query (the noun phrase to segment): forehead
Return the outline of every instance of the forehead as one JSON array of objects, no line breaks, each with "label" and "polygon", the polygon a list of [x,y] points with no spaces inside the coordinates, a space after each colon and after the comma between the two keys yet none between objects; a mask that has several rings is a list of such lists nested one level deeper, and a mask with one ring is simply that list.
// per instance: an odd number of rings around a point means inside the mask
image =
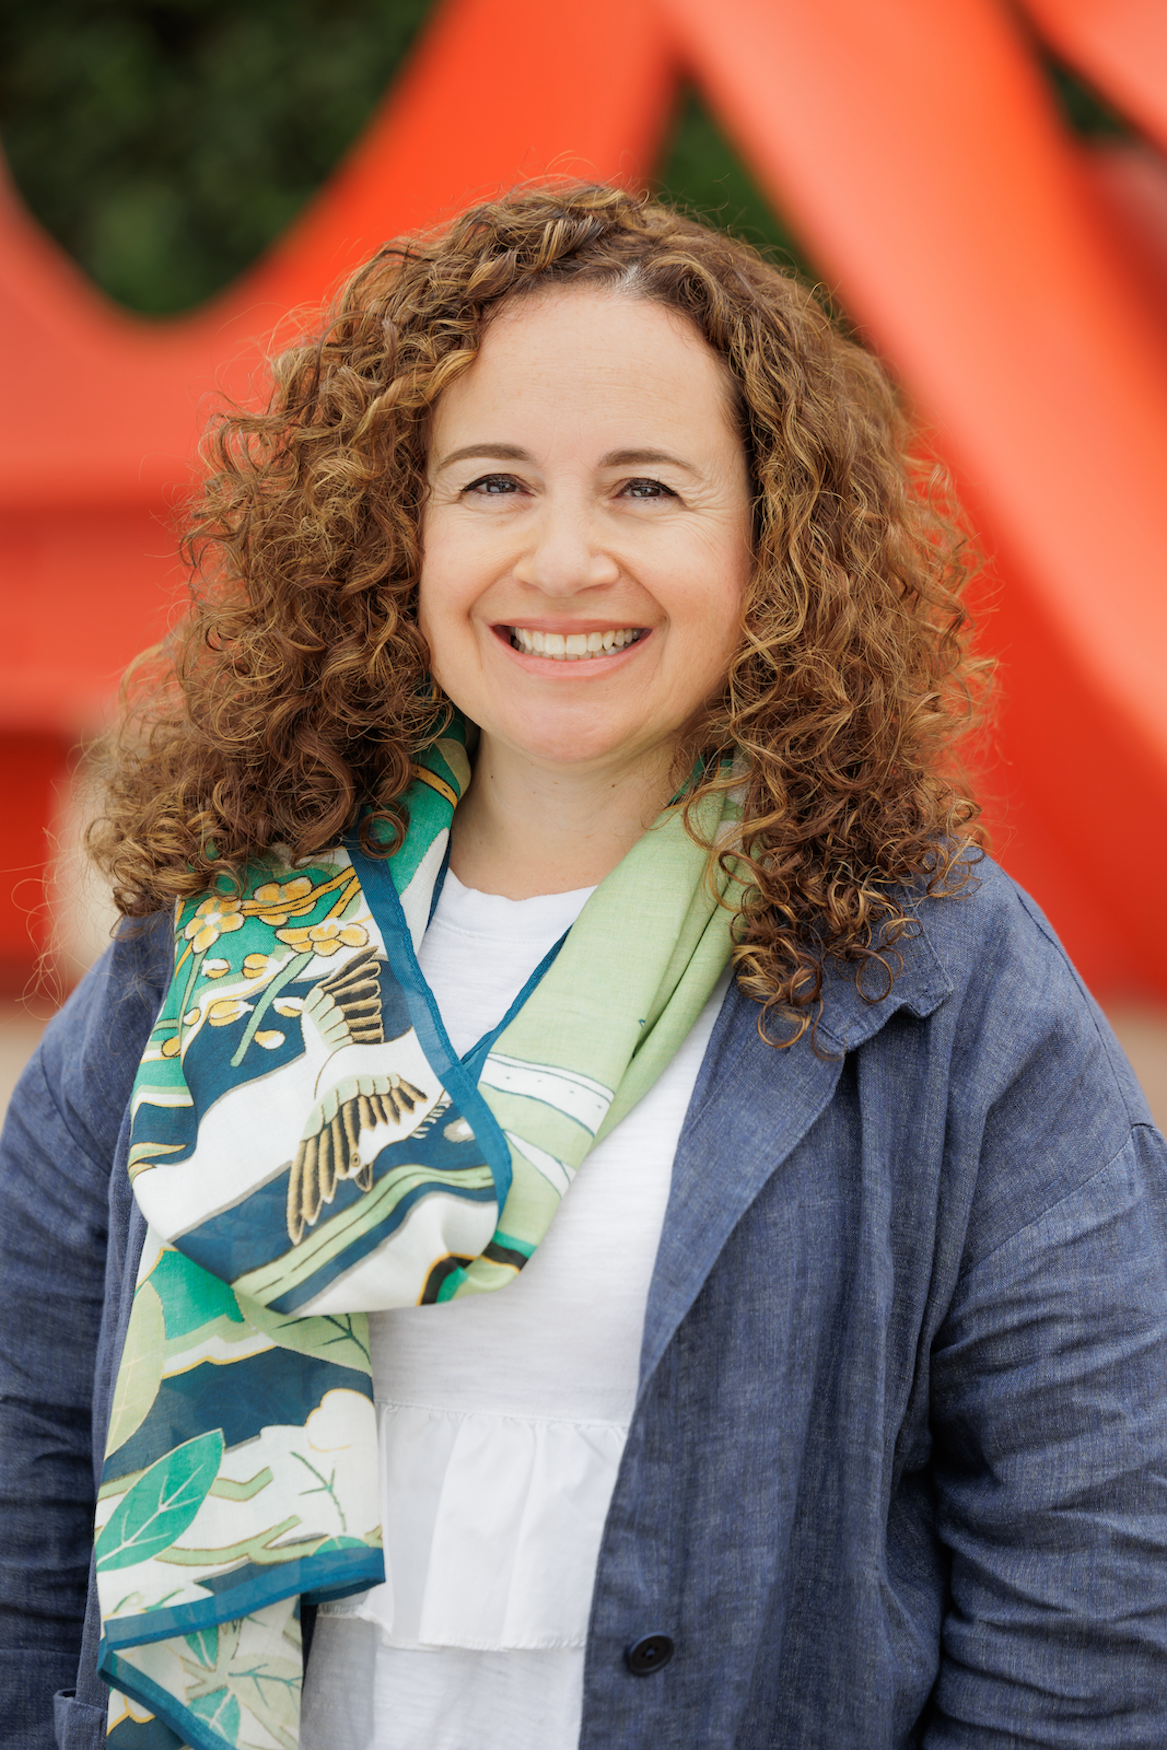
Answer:
[{"label": "forehead", "polygon": [[737,436],[735,383],[727,366],[685,315],[646,299],[597,287],[568,287],[534,293],[511,300],[490,320],[473,364],[445,390],[435,409],[434,432],[439,441],[452,428],[504,419],[561,426],[570,419],[608,428],[649,425],[722,440]]}]

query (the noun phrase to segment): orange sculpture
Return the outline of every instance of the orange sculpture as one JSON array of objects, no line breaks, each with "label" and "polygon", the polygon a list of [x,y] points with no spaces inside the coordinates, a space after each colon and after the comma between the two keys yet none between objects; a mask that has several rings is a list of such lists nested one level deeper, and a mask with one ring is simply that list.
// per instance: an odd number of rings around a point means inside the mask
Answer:
[{"label": "orange sculpture", "polygon": [[[1003,709],[986,776],[999,854],[1044,904],[1097,992],[1167,996],[1167,944],[1142,918],[1167,857],[1167,618],[1158,506],[1167,465],[1167,169],[1149,147],[1087,152],[1055,114],[1024,20],[1001,0],[720,0],[591,0],[585,9],[526,0],[446,0],[369,131],[310,210],[237,286],[195,315],[166,323],[137,320],[109,306],[36,226],[11,188],[0,189],[0,336],[6,416],[0,423],[0,542],[5,636],[0,641],[0,729],[12,777],[0,831],[0,868],[37,872],[54,782],[78,733],[96,720],[127,659],[162,632],[180,600],[170,518],[189,483],[200,417],[217,388],[245,396],[267,340],[297,307],[314,305],[385,236],[439,220],[477,194],[550,172],[643,181],[651,177],[681,76],[693,78],[762,186],[789,219],[846,309],[892,363],[960,484],[995,568],[983,642],[1003,658]],[[1154,138],[1167,142],[1167,16],[1153,0],[1029,0],[1032,29]],[[27,897],[0,895],[0,971],[22,980],[34,950]]]}]

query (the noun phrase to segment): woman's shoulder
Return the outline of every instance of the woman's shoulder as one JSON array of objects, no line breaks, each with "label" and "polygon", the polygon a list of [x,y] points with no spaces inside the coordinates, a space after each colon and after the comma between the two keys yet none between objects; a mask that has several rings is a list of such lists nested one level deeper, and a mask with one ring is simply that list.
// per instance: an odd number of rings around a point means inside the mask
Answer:
[{"label": "woman's shoulder", "polygon": [[731,1073],[763,1103],[775,1089],[788,1099],[795,1084],[812,1088],[853,1053],[863,1053],[863,1087],[898,1112],[908,1112],[920,1097],[970,1132],[1021,1137],[1038,1125],[1079,1154],[1079,1143],[1108,1155],[1121,1147],[1133,1128],[1153,1125],[1144,1095],[1104,1016],[1038,905],[988,856],[969,856],[964,884],[947,896],[903,895],[909,927],[883,949],[883,963],[824,965],[821,1007],[813,1029],[786,1051],[758,1042],[758,1006],[738,990],[732,991],[711,1044],[711,1075]]},{"label": "woman's shoulder", "polygon": [[922,930],[918,944],[906,944],[905,953],[933,957],[949,986],[937,1018],[971,1052],[979,1041],[979,1056],[997,1060],[1015,1076],[1028,1066],[1039,1065],[1046,1079],[1075,1079],[1088,1062],[1133,1123],[1151,1122],[1143,1093],[1100,1008],[1048,919],[1032,896],[987,855],[968,862],[968,881],[950,897],[926,898],[915,909]]},{"label": "woman's shoulder", "polygon": [[[1097,1032],[1101,1013],[1049,921],[1034,900],[990,857],[973,850],[954,865],[944,889],[936,893],[904,890],[897,895],[907,921],[895,924],[873,943],[879,958],[864,965],[826,961],[819,1032],[849,1051],[880,1033],[892,1016],[904,1010],[942,1032],[978,1029],[986,1040],[990,1031],[1001,1037],[1005,1030],[1015,1045],[1060,1030]],[[999,1025],[986,1031],[985,1016],[993,1016]]]},{"label": "woman's shoulder", "polygon": [[12,1102],[28,1119],[39,1105],[66,1126],[75,1143],[94,1161],[110,1164],[137,1068],[172,972],[174,952],[172,920],[169,913],[159,912],[143,919],[122,921],[108,949],[88,971],[46,1029],[39,1046],[14,1091]]},{"label": "woman's shoulder", "polygon": [[1035,900],[987,853],[970,849],[952,866],[951,879],[941,893],[909,899],[904,908],[919,921],[930,944],[958,980],[968,971],[969,976],[1016,965],[1056,977],[1067,976],[1078,989],[1085,989],[1061,941]]},{"label": "woman's shoulder", "polygon": [[819,1024],[786,1051],[758,1040],[758,1006],[734,989],[718,1024],[699,1088],[717,1095],[719,1113],[746,1112],[758,1138],[798,1127],[791,1115],[821,1115],[805,1130],[806,1149],[852,1150],[864,1162],[869,1138],[877,1157],[895,1161],[896,1185],[945,1210],[967,1258],[982,1256],[1108,1171],[1130,1179],[1123,1194],[1167,1210],[1167,1154],[1136,1078],[1100,1009],[1036,903],[998,866],[985,857],[969,864],[970,877],[959,894],[911,901],[915,924],[896,946],[903,965],[886,995],[858,987],[854,965],[827,966]]}]

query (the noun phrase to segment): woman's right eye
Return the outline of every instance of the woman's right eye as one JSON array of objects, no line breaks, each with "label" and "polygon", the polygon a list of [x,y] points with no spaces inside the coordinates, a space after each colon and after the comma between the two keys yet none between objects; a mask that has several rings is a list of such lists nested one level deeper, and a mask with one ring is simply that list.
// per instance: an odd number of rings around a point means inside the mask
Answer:
[{"label": "woman's right eye", "polygon": [[489,474],[472,481],[463,489],[463,493],[479,493],[485,495],[504,495],[516,492],[519,488],[519,483],[513,476],[502,474]]}]

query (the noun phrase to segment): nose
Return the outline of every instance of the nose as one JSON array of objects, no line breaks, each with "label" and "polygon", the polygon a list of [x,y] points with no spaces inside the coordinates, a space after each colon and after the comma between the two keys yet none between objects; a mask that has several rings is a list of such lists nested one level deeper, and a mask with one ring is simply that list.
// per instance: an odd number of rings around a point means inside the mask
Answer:
[{"label": "nose", "polygon": [[585,508],[546,501],[528,531],[528,543],[514,564],[513,572],[517,581],[529,585],[550,597],[568,597],[591,588],[612,584],[620,578],[620,565],[615,557],[598,538],[599,532]]}]

